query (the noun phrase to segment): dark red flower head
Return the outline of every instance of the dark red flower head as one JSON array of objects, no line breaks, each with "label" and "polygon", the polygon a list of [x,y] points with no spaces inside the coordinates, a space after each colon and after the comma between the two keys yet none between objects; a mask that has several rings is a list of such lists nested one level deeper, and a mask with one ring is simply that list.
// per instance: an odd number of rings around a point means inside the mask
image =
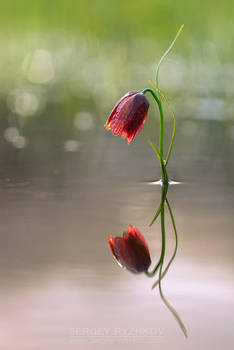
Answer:
[{"label": "dark red flower head", "polygon": [[118,101],[111,113],[104,127],[108,130],[111,129],[114,135],[120,135],[128,140],[128,144],[132,141],[135,136],[142,128],[145,122],[148,113],[149,103],[144,94],[135,91],[129,92]]},{"label": "dark red flower head", "polygon": [[142,272],[147,271],[151,263],[150,253],[149,252],[148,247],[143,237],[137,228],[130,225],[128,227],[128,232],[124,232],[122,237],[116,237],[108,236],[108,243],[112,251],[113,255],[121,267],[125,268],[134,273],[138,273]]}]

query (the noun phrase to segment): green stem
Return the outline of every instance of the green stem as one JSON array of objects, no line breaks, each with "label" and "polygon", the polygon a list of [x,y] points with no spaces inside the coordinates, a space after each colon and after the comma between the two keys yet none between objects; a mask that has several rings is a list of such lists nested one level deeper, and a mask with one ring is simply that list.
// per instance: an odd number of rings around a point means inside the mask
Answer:
[{"label": "green stem", "polygon": [[[162,189],[161,202],[159,207],[150,225],[152,225],[155,221],[160,213],[162,217],[162,209],[164,213],[164,201],[165,201],[168,188],[168,178],[166,169],[164,161],[164,118],[162,106],[162,103],[152,89],[147,88],[143,92],[143,93],[150,92],[153,97],[155,100],[158,106],[160,115],[160,150],[158,151],[155,145],[151,142],[150,143],[150,144],[154,150],[159,159],[161,167],[162,185]],[[162,254],[162,249],[161,252],[161,256],[153,271],[149,272],[146,272],[147,276],[151,277],[154,276],[161,264]],[[165,237],[164,239],[164,243],[161,244],[165,244]]]},{"label": "green stem", "polygon": [[155,222],[161,211],[162,204],[163,202],[166,198],[166,196],[168,188],[168,177],[165,163],[162,158],[159,152],[156,147],[151,140],[149,143],[153,149],[159,160],[161,167],[163,176],[162,177],[162,185],[167,185],[166,189],[164,192],[164,198],[162,198],[162,199],[154,217],[150,224],[150,226]]},{"label": "green stem", "polygon": [[[162,104],[160,100],[152,89],[148,88],[147,88],[142,91],[143,95],[144,94],[149,91],[155,100],[158,106],[160,115],[160,155],[163,161],[164,161],[164,118]],[[163,178],[163,170],[161,166],[162,176]]]},{"label": "green stem", "polygon": [[160,258],[156,265],[154,269],[150,272],[151,271],[145,271],[145,273],[148,277],[152,277],[157,273],[158,269],[159,268],[161,264],[161,261]]},{"label": "green stem", "polygon": [[[166,184],[162,184],[161,201],[160,206],[156,214],[158,216],[160,213],[161,215],[161,223],[162,221],[162,215],[163,217],[163,223],[164,221],[164,203],[166,199],[166,195],[168,190],[168,183],[164,183]],[[151,272],[147,271],[145,272],[148,277],[152,277],[155,275],[159,268],[162,262],[163,254],[163,246],[165,246],[165,228],[164,231],[164,236],[162,232],[162,243],[161,254],[159,259],[155,267]],[[153,222],[156,220],[154,217]]]},{"label": "green stem", "polygon": [[[167,199],[166,197],[165,201],[167,205],[170,216],[172,223],[173,228],[175,237],[175,246],[173,254],[165,269],[162,274],[161,279],[165,276],[168,270],[176,255],[178,246],[178,236],[177,232],[174,217],[171,208]],[[152,289],[153,289],[158,285],[159,281],[159,279],[153,284]]]},{"label": "green stem", "polygon": [[167,182],[168,182],[168,176],[167,174],[165,161],[163,160],[160,153],[157,148],[152,141],[148,140],[150,141],[148,141],[151,146],[153,149],[159,160],[162,172],[162,179],[166,180],[164,181]]},{"label": "green stem", "polygon": [[171,113],[173,118],[173,130],[170,144],[167,157],[166,156],[165,166],[166,166],[169,160],[171,153],[171,152],[174,142],[176,127],[176,121],[174,113],[167,100],[165,96],[162,91],[158,88],[156,84],[154,84],[151,80],[150,82],[151,84],[157,92],[158,92],[160,101],[161,101],[160,97],[162,97]]},{"label": "green stem", "polygon": [[159,286],[159,290],[160,296],[162,300],[165,305],[173,315],[177,321],[180,327],[186,338],[187,338],[187,331],[183,323],[175,309],[172,307],[166,299],[162,291],[161,281],[162,279],[162,269],[164,261],[165,255],[166,244],[165,239],[165,227],[164,208],[164,203],[161,209],[161,223],[162,241],[162,245],[161,258],[160,256],[161,263],[159,273],[159,280],[158,284]]}]

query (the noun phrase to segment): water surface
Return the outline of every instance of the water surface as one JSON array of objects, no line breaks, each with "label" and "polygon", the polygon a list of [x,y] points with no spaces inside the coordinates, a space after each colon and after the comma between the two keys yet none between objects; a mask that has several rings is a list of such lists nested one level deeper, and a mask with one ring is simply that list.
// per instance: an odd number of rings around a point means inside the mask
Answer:
[{"label": "water surface", "polygon": [[[232,153],[233,140],[228,140],[220,149],[217,139],[221,125],[216,128],[217,132],[212,136],[200,121],[198,134],[194,137],[185,136],[179,131],[175,151],[169,167],[171,178],[182,183],[170,187],[168,196],[174,211],[179,234],[179,248],[177,257],[163,284],[165,294],[180,314],[188,329],[189,339],[185,340],[176,322],[160,300],[158,290],[151,291],[152,280],[142,275],[134,275],[120,269],[113,259],[106,242],[108,234],[119,235],[131,224],[136,225],[145,236],[149,244],[154,263],[160,254],[160,227],[158,223],[148,227],[160,199],[160,187],[147,184],[158,179],[160,174],[159,166],[146,142],[145,134],[140,135],[130,147],[122,140],[98,129],[93,133],[84,134],[80,141],[80,149],[74,152],[68,152],[56,146],[51,138],[47,154],[40,158],[33,148],[14,151],[6,146],[5,157],[1,162],[1,208],[0,212],[1,232],[0,259],[0,303],[1,347],[6,350],[49,349],[97,349],[106,348],[119,349],[120,344],[124,349],[141,349],[144,344],[149,348],[174,349],[192,349],[203,348],[215,350],[224,347],[228,349],[233,341],[234,301],[233,254],[233,159],[228,156]],[[168,220],[167,225],[168,254],[173,251],[172,229]],[[179,123],[178,129],[183,131],[183,124]]]}]

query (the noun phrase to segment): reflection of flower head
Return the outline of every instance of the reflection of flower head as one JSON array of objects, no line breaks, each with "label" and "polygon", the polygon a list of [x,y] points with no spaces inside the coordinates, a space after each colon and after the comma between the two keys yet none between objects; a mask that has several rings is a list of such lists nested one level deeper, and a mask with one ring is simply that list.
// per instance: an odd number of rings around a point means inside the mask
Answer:
[{"label": "reflection of flower head", "polygon": [[143,237],[137,228],[130,225],[128,227],[128,232],[123,233],[123,237],[116,237],[108,236],[108,243],[112,251],[113,255],[116,259],[120,266],[134,273],[138,273],[142,272],[147,271],[151,263],[150,253],[149,252],[148,247]]},{"label": "reflection of flower head", "polygon": [[129,144],[133,139],[139,132],[143,126],[147,116],[149,105],[149,103],[144,94],[134,91],[133,92],[129,92],[120,99],[115,106],[110,115],[105,125],[105,129],[111,129],[114,135],[120,135],[128,140]]}]

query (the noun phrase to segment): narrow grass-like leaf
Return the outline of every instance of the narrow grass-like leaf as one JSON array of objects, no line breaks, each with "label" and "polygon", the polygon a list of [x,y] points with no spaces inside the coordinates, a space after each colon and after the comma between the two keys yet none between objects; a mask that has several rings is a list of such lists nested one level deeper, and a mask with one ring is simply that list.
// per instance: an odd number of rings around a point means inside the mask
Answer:
[{"label": "narrow grass-like leaf", "polygon": [[159,85],[158,82],[159,70],[162,63],[173,47],[177,39],[181,33],[184,27],[184,24],[182,24],[177,33],[174,39],[168,48],[165,52],[160,59],[156,69],[156,77],[155,79],[157,87]]},{"label": "narrow grass-like leaf", "polygon": [[160,277],[159,284],[159,290],[161,298],[165,305],[171,312],[177,321],[186,339],[188,336],[187,331],[179,315],[176,310],[172,307],[166,299],[163,293],[162,294],[161,283],[161,279]]}]

